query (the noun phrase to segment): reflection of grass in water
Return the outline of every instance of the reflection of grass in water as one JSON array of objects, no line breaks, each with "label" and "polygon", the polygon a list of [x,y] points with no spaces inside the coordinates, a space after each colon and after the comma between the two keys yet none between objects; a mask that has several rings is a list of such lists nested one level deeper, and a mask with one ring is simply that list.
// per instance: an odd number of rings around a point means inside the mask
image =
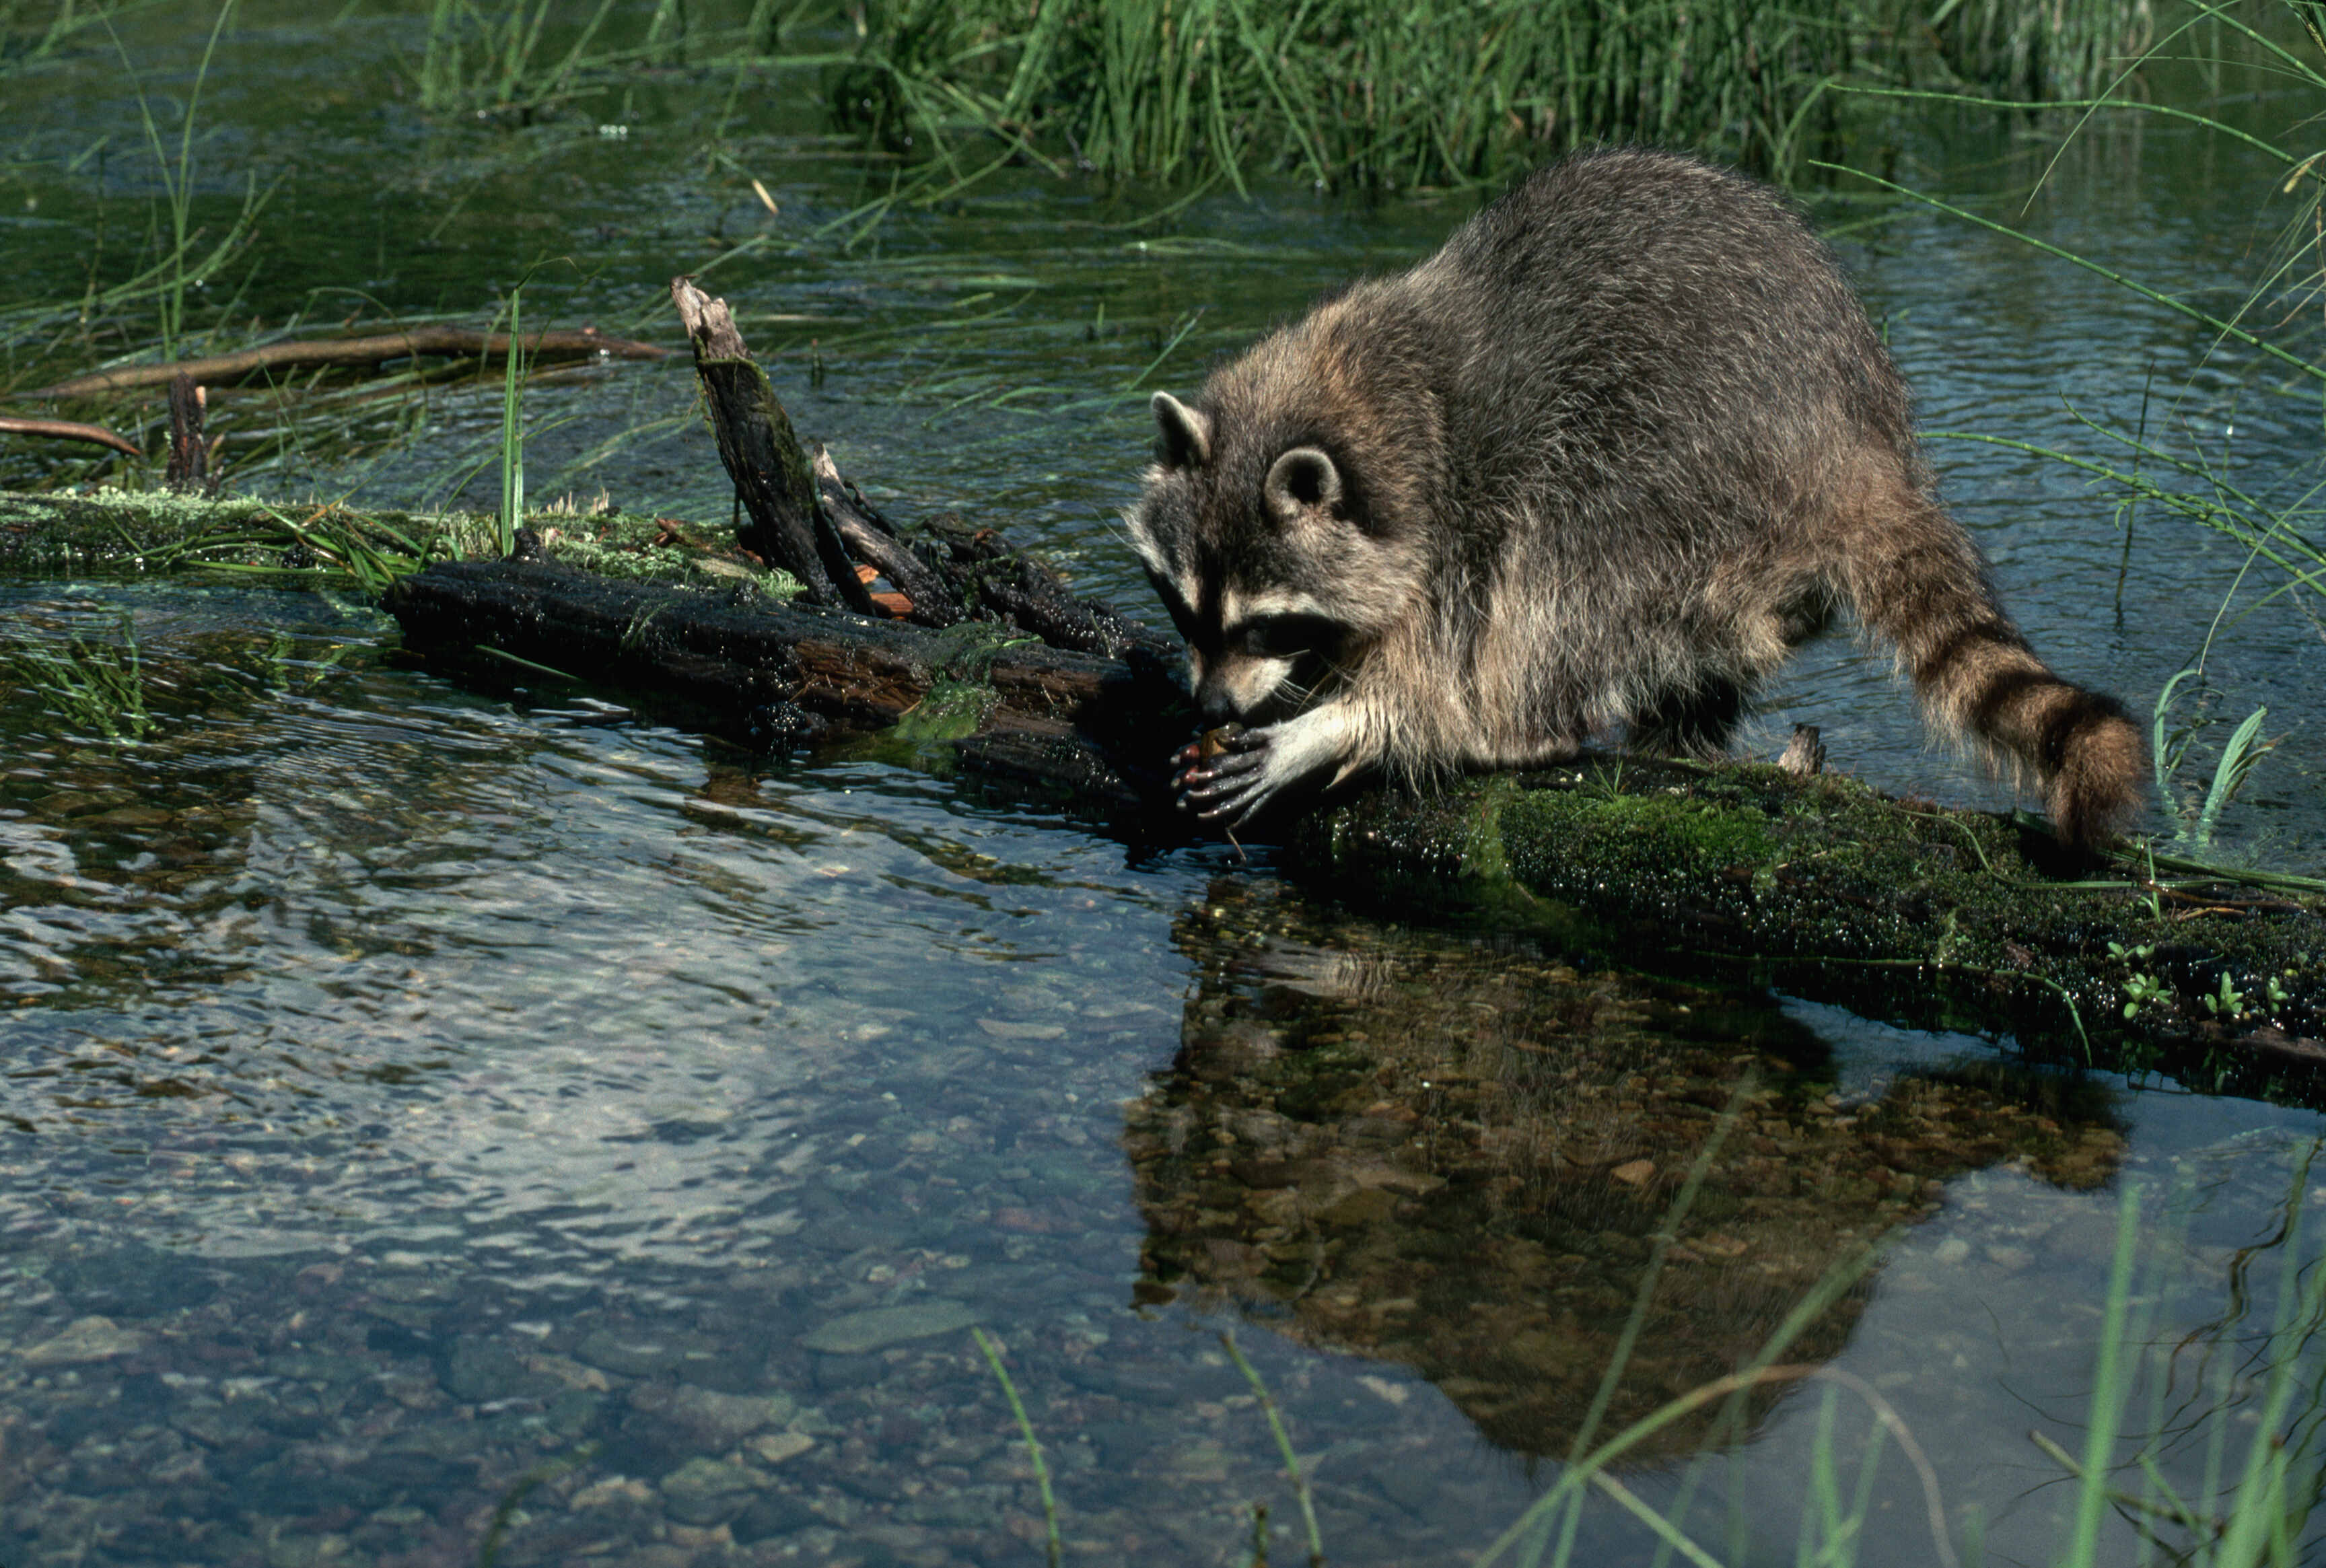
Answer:
[{"label": "reflection of grass in water", "polygon": [[[2303,1245],[2304,1204],[2316,1142],[2297,1161],[2277,1236],[2237,1256],[2230,1313],[2197,1332],[2158,1342],[2174,1245],[2153,1244],[2145,1271],[2140,1255],[2143,1189],[2127,1182],[2120,1201],[2080,1456],[2033,1431],[2028,1437],[2076,1487],[2069,1535],[2055,1568],[2099,1568],[2123,1560],[2104,1553],[2100,1526],[2112,1512],[2138,1536],[2138,1563],[2170,1563],[2190,1568],[2293,1568],[2309,1560],[2308,1525],[2326,1489],[2326,1262]],[[1988,1562],[1979,1509],[1962,1508],[1958,1540],[1935,1469],[1899,1412],[1875,1387],[1844,1368],[1782,1361],[1790,1347],[1878,1261],[1880,1239],[1836,1262],[1737,1372],[1695,1388],[1593,1446],[1595,1421],[1586,1421],[1558,1480],[1475,1559],[1475,1568],[1501,1563],[1570,1568],[1585,1508],[1596,1492],[1656,1536],[1658,1568],[1676,1556],[1698,1568],[1772,1559],[1740,1537],[1717,1553],[1689,1533],[1689,1515],[1707,1461],[1691,1463],[1673,1505],[1659,1510],[1613,1472],[1660,1433],[1709,1406],[1723,1406],[1714,1442],[1742,1444],[1746,1399],[1758,1388],[1807,1380],[1825,1385],[1813,1427],[1793,1557],[1798,1568],[1852,1568],[1869,1540],[1899,1541],[1898,1526],[1881,1521],[1874,1487],[1884,1446],[1896,1446],[1917,1474],[1932,1559],[1945,1568],[1980,1568]],[[1326,1561],[1301,1467],[1266,1387],[1225,1335],[1230,1355],[1254,1387],[1307,1519],[1310,1563]],[[1058,1561],[1057,1508],[1030,1420],[988,1336],[977,1330],[978,1343],[1002,1385],[1038,1480],[1052,1564]],[[1721,1135],[1715,1133],[1669,1210],[1632,1313],[1635,1330],[1655,1289],[1663,1249],[1679,1230]],[[2247,1322],[2246,1270],[2263,1252],[2275,1251],[2281,1265],[2272,1322],[2258,1341]],[[2165,1475],[2163,1460],[2191,1450],[2204,1456],[2200,1488],[2185,1493]],[[1635,1335],[1628,1331],[1605,1369],[1595,1418],[1621,1380]],[[2147,1427],[2128,1456],[2122,1453],[2126,1418],[2145,1382]],[[1843,1394],[1854,1395],[1871,1418],[1854,1437],[1841,1417]],[[1257,1505],[1252,1563],[1266,1563],[1265,1505]],[[2197,1362],[2195,1390],[2185,1387],[2183,1358]]]},{"label": "reflection of grass in water", "polygon": [[117,621],[118,641],[91,640],[75,632],[61,647],[48,639],[20,634],[0,646],[0,673],[42,699],[45,709],[74,728],[116,740],[140,740],[154,724],[144,704],[144,682],[138,643],[129,615],[123,611]]}]

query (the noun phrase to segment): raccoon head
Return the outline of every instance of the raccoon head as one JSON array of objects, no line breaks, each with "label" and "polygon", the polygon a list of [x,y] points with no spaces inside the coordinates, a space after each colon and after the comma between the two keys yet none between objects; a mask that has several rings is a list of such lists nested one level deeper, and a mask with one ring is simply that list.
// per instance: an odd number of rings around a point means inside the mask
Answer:
[{"label": "raccoon head", "polygon": [[1272,723],[1308,707],[1352,675],[1372,645],[1410,602],[1411,569],[1394,519],[1379,516],[1354,460],[1321,431],[1283,428],[1285,421],[1234,421],[1160,392],[1151,400],[1159,436],[1140,499],[1125,515],[1131,541],[1188,648],[1191,684],[1205,722]]}]

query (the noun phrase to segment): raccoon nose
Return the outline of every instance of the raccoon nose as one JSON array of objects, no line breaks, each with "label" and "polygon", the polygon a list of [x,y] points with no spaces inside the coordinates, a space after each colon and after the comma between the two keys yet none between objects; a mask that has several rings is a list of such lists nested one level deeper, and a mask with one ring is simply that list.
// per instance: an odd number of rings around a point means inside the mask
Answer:
[{"label": "raccoon nose", "polygon": [[1241,718],[1241,710],[1222,683],[1206,682],[1198,691],[1196,696],[1198,708],[1206,727],[1215,726]]}]

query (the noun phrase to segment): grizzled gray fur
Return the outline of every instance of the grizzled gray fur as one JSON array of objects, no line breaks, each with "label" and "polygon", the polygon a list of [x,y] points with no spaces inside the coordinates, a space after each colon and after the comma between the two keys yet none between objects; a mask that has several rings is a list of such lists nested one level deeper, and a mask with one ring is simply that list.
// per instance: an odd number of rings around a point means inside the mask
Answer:
[{"label": "grizzled gray fur", "polygon": [[1693,754],[1720,749],[1753,690],[1840,608],[1893,646],[1935,723],[2041,785],[2062,836],[2089,845],[2117,830],[2135,807],[2144,768],[2139,737],[2116,701],[2063,682],[2038,660],[1997,602],[1977,549],[1935,500],[1901,378],[1829,253],[1772,189],[1679,155],[1624,149],[1580,154],[1545,169],[1463,226],[1437,255],[1400,276],[1361,282],[1216,370],[1192,404],[1158,394],[1158,451],[1127,520],[1133,543],[1186,640],[1205,721],[1251,725],[1222,756],[1181,755],[1184,798],[1205,815],[1240,821],[1282,793],[1379,769],[1418,782],[1460,769],[1541,764],[1621,726],[1635,747]]}]

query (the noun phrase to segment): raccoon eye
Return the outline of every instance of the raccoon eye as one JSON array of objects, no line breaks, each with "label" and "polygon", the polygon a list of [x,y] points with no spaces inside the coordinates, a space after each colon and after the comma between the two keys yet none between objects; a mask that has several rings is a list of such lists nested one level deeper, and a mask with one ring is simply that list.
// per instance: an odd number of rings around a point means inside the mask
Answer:
[{"label": "raccoon eye", "polygon": [[1344,628],[1326,616],[1289,614],[1265,617],[1244,626],[1239,638],[1242,653],[1253,657],[1279,659],[1293,658],[1309,653],[1326,653],[1340,645]]}]

